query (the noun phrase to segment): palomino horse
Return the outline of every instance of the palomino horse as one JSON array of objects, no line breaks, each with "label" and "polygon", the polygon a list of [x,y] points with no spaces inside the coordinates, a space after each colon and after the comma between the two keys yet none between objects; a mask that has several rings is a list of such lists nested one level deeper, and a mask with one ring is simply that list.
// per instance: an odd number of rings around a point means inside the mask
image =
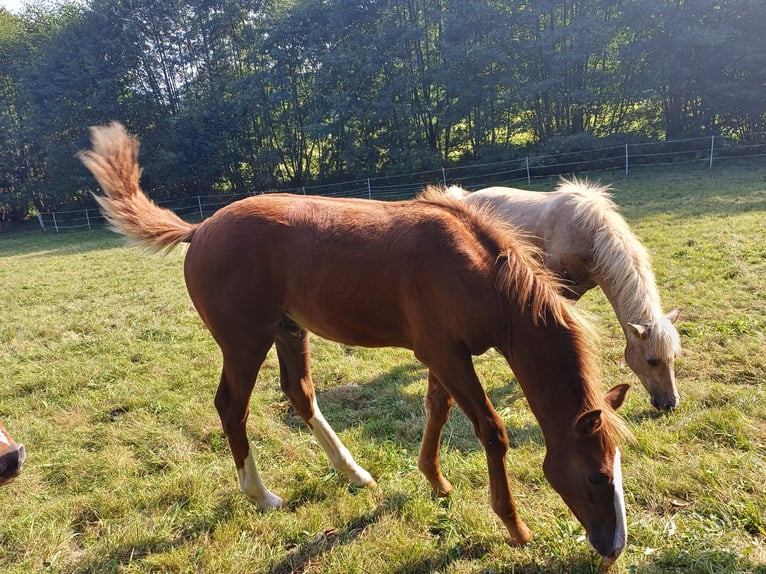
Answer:
[{"label": "palomino horse", "polygon": [[26,457],[26,452],[23,444],[17,444],[11,437],[1,421],[0,424],[0,485],[6,484],[12,481],[20,472]]},{"label": "palomino horse", "polygon": [[563,180],[553,192],[544,193],[504,187],[491,187],[470,193],[454,185],[447,190],[451,195],[463,198],[467,204],[485,208],[502,221],[514,225],[544,253],[544,264],[565,282],[564,294],[575,301],[596,285],[600,286],[613,308],[626,337],[625,360],[650,394],[652,406],[661,410],[675,408],[680,401],[675,382],[674,361],[680,349],[680,338],[674,325],[679,315],[679,308],[664,314],[647,251],[618,212],[608,192],[610,188],[575,179]]},{"label": "palomino horse", "polygon": [[266,510],[282,505],[282,499],[268,490],[261,479],[245,432],[250,398],[259,369],[272,345],[276,344],[282,390],[313,433],[334,467],[357,485],[375,485],[373,477],[356,462],[319,411],[311,375],[308,331],[346,345],[408,347],[428,367],[427,418],[418,465],[437,494],[446,495],[452,487],[441,473],[437,454],[441,431],[454,401],[465,412],[486,452],[492,508],[507,527],[512,543],[524,544],[531,535],[518,513],[508,485],[505,457],[509,444],[504,425],[482,388],[472,365],[472,356],[495,346],[511,365],[540,424],[546,443],[544,474],[582,524],[594,549],[610,563],[621,553],[627,540],[618,440],[625,427],[614,411],[622,402],[628,385],[619,386],[600,396],[597,356],[589,342],[592,335],[558,292],[558,285],[511,230],[503,230],[461,203],[438,192],[413,201],[393,202],[267,194],[232,203],[201,223],[191,224],[150,201],[139,188],[138,141],[127,135],[118,122],[108,126],[92,128],[93,149],[80,156],[107,194],[96,199],[114,229],[150,251],[167,250],[182,242],[189,243],[184,265],[187,290],[200,316],[221,349],[224,367],[214,402],[232,451],[241,490]]}]

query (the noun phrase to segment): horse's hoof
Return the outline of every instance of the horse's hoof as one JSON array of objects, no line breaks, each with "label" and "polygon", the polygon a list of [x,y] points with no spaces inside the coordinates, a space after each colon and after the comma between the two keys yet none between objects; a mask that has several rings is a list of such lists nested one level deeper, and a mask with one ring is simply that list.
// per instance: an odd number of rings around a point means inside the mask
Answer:
[{"label": "horse's hoof", "polygon": [[377,487],[377,483],[370,473],[365,470],[360,468],[353,474],[350,478],[351,483],[355,486],[362,487],[367,487],[373,489]]},{"label": "horse's hoof", "polygon": [[515,547],[520,547],[525,545],[532,540],[532,536],[531,531],[522,523],[516,527],[516,532],[509,532],[510,534],[509,545]]},{"label": "horse's hoof", "polygon": [[274,494],[267,490],[260,496],[256,499],[254,499],[255,503],[262,509],[265,511],[269,511],[274,510],[284,505],[284,500],[280,497]]},{"label": "horse's hoof", "polygon": [[432,489],[432,496],[439,498],[449,497],[453,489],[452,485],[449,481],[442,477],[435,481],[431,483]]}]

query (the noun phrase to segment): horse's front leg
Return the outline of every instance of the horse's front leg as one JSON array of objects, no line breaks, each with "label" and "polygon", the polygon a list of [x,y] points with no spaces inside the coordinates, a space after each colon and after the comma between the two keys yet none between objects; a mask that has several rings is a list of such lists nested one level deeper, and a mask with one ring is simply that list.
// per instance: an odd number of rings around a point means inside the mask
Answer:
[{"label": "horse's front leg", "polygon": [[323,416],[317,404],[310,369],[310,353],[308,333],[289,318],[283,316],[276,338],[276,346],[280,369],[280,380],[282,389],[299,415],[307,424],[333,466],[337,471],[347,476],[351,483],[358,486],[376,486],[375,481],[369,473],[357,463]]},{"label": "horse's front leg", "polygon": [[418,461],[418,468],[425,476],[431,485],[433,492],[436,496],[446,496],[452,491],[452,485],[441,473],[439,461],[439,450],[442,430],[448,419],[453,401],[452,396],[446,391],[433,373],[429,371],[428,378],[428,390],[424,400],[426,420]]},{"label": "horse's front leg", "polygon": [[475,436],[481,442],[486,454],[488,466],[490,496],[492,508],[508,529],[512,544],[519,545],[527,543],[531,538],[531,533],[519,515],[509,486],[505,456],[509,448],[509,443],[504,424],[483,389],[474,370],[470,355],[456,349],[451,353],[431,358],[429,365],[446,391],[451,395],[472,423]]}]

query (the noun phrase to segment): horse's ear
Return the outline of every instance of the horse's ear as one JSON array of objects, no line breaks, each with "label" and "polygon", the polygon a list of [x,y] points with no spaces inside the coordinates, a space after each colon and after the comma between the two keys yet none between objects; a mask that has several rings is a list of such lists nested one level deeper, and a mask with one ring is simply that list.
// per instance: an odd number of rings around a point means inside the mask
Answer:
[{"label": "horse's ear", "polygon": [[644,325],[629,323],[627,322],[628,332],[639,338],[642,338],[646,336],[648,332],[648,328]]},{"label": "horse's ear", "polygon": [[595,409],[584,413],[577,418],[574,423],[574,428],[579,434],[588,435],[593,433],[600,428],[602,422],[601,417],[603,412],[599,409]]},{"label": "horse's ear", "polygon": [[605,393],[604,398],[605,402],[615,411],[623,404],[627,393],[630,387],[626,382],[615,386]]},{"label": "horse's ear", "polygon": [[676,308],[669,312],[665,315],[665,318],[669,320],[672,325],[676,322],[680,315],[681,310],[680,308]]}]

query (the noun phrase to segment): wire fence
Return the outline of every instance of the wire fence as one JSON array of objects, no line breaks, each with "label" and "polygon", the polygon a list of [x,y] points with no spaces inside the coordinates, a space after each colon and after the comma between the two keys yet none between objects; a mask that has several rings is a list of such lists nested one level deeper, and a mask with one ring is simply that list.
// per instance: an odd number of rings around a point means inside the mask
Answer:
[{"label": "wire fence", "polygon": [[[699,164],[701,168],[712,169],[720,163],[733,159],[766,157],[766,132],[754,134],[745,142],[717,136],[658,142],[628,144],[539,156],[518,158],[511,160],[438,169],[394,176],[374,177],[331,184],[304,186],[297,188],[279,189],[277,192],[347,198],[362,198],[391,201],[411,198],[429,184],[459,185],[471,191],[492,185],[508,185],[521,182],[531,185],[533,180],[558,176],[620,170],[627,176],[633,170],[651,166],[677,166],[687,164]],[[183,218],[200,220],[210,216],[224,206],[247,196],[239,194],[212,194],[183,197],[155,202],[172,210]],[[106,224],[97,207],[80,209],[37,213],[40,228],[57,232],[68,230],[101,227]],[[257,195],[271,191],[255,191],[250,195]]]}]

